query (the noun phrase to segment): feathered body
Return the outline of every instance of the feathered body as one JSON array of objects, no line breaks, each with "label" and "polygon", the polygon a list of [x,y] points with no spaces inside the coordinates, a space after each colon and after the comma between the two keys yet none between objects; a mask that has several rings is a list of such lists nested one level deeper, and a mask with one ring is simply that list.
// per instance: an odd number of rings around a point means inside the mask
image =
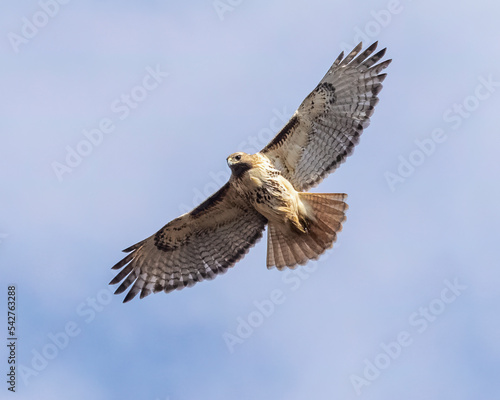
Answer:
[{"label": "feathered body", "polygon": [[[229,182],[236,190],[242,196],[261,214],[270,222],[286,225],[301,232],[306,232],[307,208],[301,201],[297,192],[292,185],[271,162],[266,156],[258,153],[252,155],[240,152],[228,156],[228,163],[233,172]],[[239,161],[234,160],[239,156]],[[245,168],[240,168],[241,164]]]},{"label": "feathered body", "polygon": [[241,152],[232,154],[228,158],[228,164],[232,171],[229,183],[254,209],[267,219],[269,228],[268,237],[268,249],[267,264],[269,268],[275,266],[279,269],[286,267],[294,267],[298,264],[303,264],[311,259],[315,259],[333,244],[337,234],[341,229],[347,207],[344,200],[347,196],[343,194],[316,194],[297,192],[293,186],[274,165],[266,155],[259,153],[251,155]]}]

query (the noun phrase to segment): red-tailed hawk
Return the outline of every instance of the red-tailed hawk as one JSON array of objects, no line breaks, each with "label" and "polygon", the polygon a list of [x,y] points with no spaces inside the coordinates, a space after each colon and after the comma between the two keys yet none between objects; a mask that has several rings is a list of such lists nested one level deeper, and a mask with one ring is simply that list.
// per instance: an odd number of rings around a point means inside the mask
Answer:
[{"label": "red-tailed hawk", "polygon": [[376,42],[358,55],[362,47],[361,43],[346,57],[341,53],[319,84],[305,99],[289,121],[270,143],[258,153],[251,155],[239,151],[226,158],[232,174],[228,182],[217,192],[189,213],[184,214],[170,222],[152,236],[124,250],[128,255],[112,268],[121,270],[109,284],[122,282],[114,294],[119,294],[131,287],[124,300],[129,301],[139,293],[141,298],[160,291],[168,292],[190,286],[201,280],[210,279],[232,267],[261,238],[264,228],[268,225],[267,267],[290,268],[316,258],[332,245],[342,227],[347,207],[345,194],[303,193],[317,184],[329,173],[336,169],[352,152],[363,130],[369,123],[386,75],[381,73],[392,60],[379,62],[385,53],[384,49],[372,55],[377,46]]}]

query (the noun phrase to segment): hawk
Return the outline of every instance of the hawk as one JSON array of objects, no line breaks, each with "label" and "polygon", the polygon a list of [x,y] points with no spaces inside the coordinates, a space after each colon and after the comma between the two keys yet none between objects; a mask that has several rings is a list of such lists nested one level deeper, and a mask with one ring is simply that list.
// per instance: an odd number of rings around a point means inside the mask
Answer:
[{"label": "hawk", "polygon": [[305,193],[316,185],[329,173],[335,170],[353,151],[364,128],[368,126],[386,75],[381,73],[392,60],[381,61],[386,49],[373,54],[377,46],[377,41],[361,53],[362,43],[355,47],[346,57],[341,53],[318,85],[305,99],[285,126],[260,152],[253,154],[239,152],[229,155],[227,162],[232,173],[228,182],[218,191],[193,210],[171,221],[152,236],[124,250],[129,254],[112,268],[121,270],[109,284],[121,283],[114,294],[119,294],[130,288],[124,299],[126,303],[140,293],[140,298],[161,291],[168,292],[190,286],[205,279],[213,279],[217,274],[224,273],[246,254],[261,237],[267,224],[268,228],[267,268],[292,268],[318,258],[326,249],[331,248],[344,221],[347,207],[345,194]]}]

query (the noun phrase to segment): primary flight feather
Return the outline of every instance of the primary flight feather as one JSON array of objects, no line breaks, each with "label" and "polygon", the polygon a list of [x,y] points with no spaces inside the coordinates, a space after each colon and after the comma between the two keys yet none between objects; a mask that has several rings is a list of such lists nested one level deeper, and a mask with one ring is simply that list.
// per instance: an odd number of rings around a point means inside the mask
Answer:
[{"label": "primary flight feather", "polygon": [[109,284],[121,283],[114,294],[119,294],[130,288],[124,300],[129,301],[140,293],[140,298],[161,291],[168,292],[190,286],[201,280],[210,279],[232,267],[261,238],[264,228],[268,225],[267,267],[290,268],[316,258],[332,245],[341,229],[347,207],[345,194],[320,194],[303,192],[318,184],[328,173],[335,170],[352,152],[364,128],[368,126],[386,75],[381,73],[392,60],[381,61],[386,49],[373,54],[377,46],[376,42],[361,53],[361,42],[344,58],[342,52],[318,85],[305,99],[288,122],[266,147],[256,154],[235,153],[226,158],[232,173],[230,179],[221,189],[193,210],[171,221],[152,236],[124,250],[128,255],[112,268],[121,270]]}]

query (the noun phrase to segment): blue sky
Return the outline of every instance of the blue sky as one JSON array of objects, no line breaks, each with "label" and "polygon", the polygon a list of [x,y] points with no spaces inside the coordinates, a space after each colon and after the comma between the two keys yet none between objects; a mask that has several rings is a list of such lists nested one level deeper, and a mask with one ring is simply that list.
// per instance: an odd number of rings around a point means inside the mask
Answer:
[{"label": "blue sky", "polygon": [[[500,362],[500,281],[498,245],[500,219],[498,173],[500,84],[499,5],[493,1],[474,6],[466,1],[271,2],[222,1],[165,2],[161,1],[38,1],[8,2],[1,15],[0,120],[3,141],[0,150],[1,205],[0,226],[0,260],[4,310],[8,283],[17,286],[17,399],[130,399],[368,399],[499,398]],[[285,273],[265,268],[266,243],[264,239],[227,274],[188,289],[122,304],[123,296],[111,296],[112,267],[122,256],[121,250],[149,235],[217,189],[229,175],[225,159],[232,152],[263,146],[320,80],[340,51],[354,46],[361,38],[366,46],[377,39],[392,60],[373,120],[351,158],[314,191],[348,193],[350,207],[344,228],[334,249],[305,267]],[[7,373],[6,346],[2,345],[2,373]]]}]

